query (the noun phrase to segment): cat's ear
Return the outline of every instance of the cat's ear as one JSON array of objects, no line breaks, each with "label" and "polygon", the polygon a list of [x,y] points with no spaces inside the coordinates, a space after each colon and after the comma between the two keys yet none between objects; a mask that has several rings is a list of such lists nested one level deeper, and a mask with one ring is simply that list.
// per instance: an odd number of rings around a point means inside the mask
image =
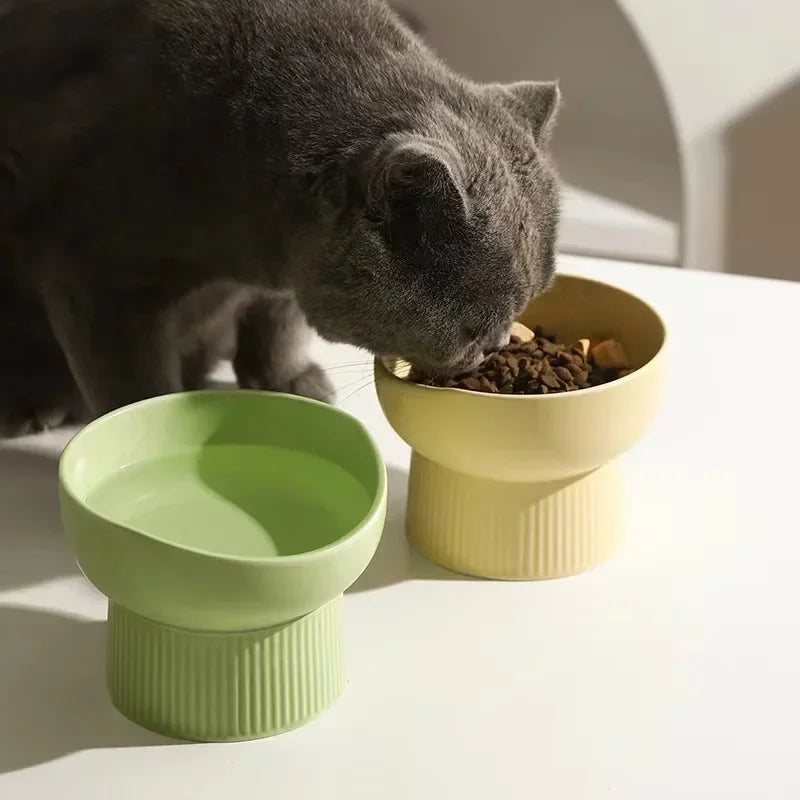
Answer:
[{"label": "cat's ear", "polygon": [[491,86],[490,91],[500,92],[506,104],[510,105],[514,112],[526,120],[532,129],[535,138],[544,142],[548,141],[554,127],[561,98],[560,88],[557,82],[543,82],[524,81],[508,84]]},{"label": "cat's ear", "polygon": [[456,158],[435,143],[421,138],[414,139],[391,146],[377,160],[370,176],[367,194],[367,211],[370,216],[392,226],[398,226],[407,234],[421,233],[444,222],[451,223],[468,218],[469,202],[460,177],[460,171]]}]

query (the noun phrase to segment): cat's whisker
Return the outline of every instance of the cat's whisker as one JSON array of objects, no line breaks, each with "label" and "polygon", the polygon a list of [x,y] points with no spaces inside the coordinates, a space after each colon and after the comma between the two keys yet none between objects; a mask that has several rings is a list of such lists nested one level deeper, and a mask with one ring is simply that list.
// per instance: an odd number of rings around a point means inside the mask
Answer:
[{"label": "cat's whisker", "polygon": [[329,370],[325,370],[328,374],[334,377],[345,376],[351,374],[357,374],[359,373],[365,375],[373,371],[371,367],[353,367],[351,368],[346,368],[334,371]]},{"label": "cat's whisker", "polygon": [[328,369],[334,369],[339,367],[360,366],[364,366],[373,364],[374,359],[370,358],[351,362],[342,362],[334,364],[328,367]]},{"label": "cat's whisker", "polygon": [[335,376],[331,376],[333,385],[337,387],[338,390],[344,389],[360,380],[372,377],[372,372],[364,372],[340,374]]},{"label": "cat's whisker", "polygon": [[355,370],[370,371],[373,369],[373,364],[367,365],[356,365],[337,367],[326,367],[324,370],[330,374],[339,374],[343,372],[351,372]]},{"label": "cat's whisker", "polygon": [[344,397],[338,400],[335,404],[337,406],[341,405],[353,397],[364,389],[375,384],[374,378],[372,376],[354,390]]},{"label": "cat's whisker", "polygon": [[342,385],[337,387],[326,395],[325,394],[324,400],[328,401],[337,395],[339,392],[344,391],[355,385],[367,380],[372,381],[374,376],[362,374],[354,379]]},{"label": "cat's whisker", "polygon": [[368,364],[359,364],[335,367],[326,367],[325,371],[332,375],[336,375],[345,372],[349,372],[356,370],[370,371],[374,369],[373,363]]}]

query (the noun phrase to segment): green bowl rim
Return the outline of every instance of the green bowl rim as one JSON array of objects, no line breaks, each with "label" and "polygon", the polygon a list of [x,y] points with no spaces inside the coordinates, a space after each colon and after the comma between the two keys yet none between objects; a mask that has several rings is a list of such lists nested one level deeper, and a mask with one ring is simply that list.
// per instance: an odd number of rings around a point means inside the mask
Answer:
[{"label": "green bowl rim", "polygon": [[[244,389],[208,389],[189,392],[172,393],[142,400],[114,410],[93,420],[83,427],[72,437],[64,448],[59,459],[58,477],[61,488],[83,512],[105,523],[153,541],[164,546],[218,560],[247,564],[278,564],[288,565],[316,559],[333,553],[347,544],[368,528],[375,519],[382,515],[387,501],[387,474],[386,465],[374,439],[364,424],[359,419],[345,411],[325,403],[291,394]],[[75,494],[66,475],[65,462],[69,459],[71,451],[78,449],[81,437],[93,426],[116,416],[129,413],[142,406],[173,402],[191,395],[198,394],[235,397],[245,395],[281,398],[323,408],[332,413],[349,418],[365,437],[373,456],[378,475],[378,485],[370,509],[353,529],[332,543],[310,551],[284,556],[236,556],[174,543],[147,532],[112,519],[97,512]]]},{"label": "green bowl rim", "polygon": [[395,374],[385,363],[392,358],[378,357],[374,358],[374,370],[377,376],[404,385],[409,391],[430,392],[456,394],[485,399],[519,402],[537,402],[572,401],[602,392],[615,390],[639,377],[663,357],[668,345],[668,329],[662,316],[646,301],[637,295],[610,283],[564,272],[556,277],[610,288],[642,304],[653,314],[661,329],[661,343],[658,349],[650,359],[640,367],[634,369],[630,374],[607,383],[571,392],[562,392],[543,395],[527,395],[497,394],[478,392],[452,387],[444,387],[428,386],[404,379]]}]

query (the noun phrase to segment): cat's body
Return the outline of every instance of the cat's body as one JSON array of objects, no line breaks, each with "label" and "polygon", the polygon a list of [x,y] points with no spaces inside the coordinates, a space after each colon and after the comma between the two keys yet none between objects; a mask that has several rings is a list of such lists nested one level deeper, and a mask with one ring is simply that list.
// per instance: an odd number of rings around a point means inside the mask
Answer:
[{"label": "cat's body", "polygon": [[0,332],[0,436],[50,424],[86,405],[92,415],[144,397],[199,386],[217,359],[232,357],[240,384],[326,398],[331,386],[303,350],[307,321],[323,335],[383,354],[400,354],[430,369],[458,369],[504,335],[513,314],[549,281],[558,201],[554,172],[543,149],[557,100],[552,84],[483,88],[448,72],[384,6],[373,0],[6,0],[0,4]]}]

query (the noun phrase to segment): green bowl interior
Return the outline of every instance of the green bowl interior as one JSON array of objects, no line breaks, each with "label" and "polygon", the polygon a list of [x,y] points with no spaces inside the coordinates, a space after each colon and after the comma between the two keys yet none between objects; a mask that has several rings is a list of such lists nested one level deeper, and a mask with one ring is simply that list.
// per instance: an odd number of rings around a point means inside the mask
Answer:
[{"label": "green bowl interior", "polygon": [[256,392],[216,391],[165,396],[123,408],[92,423],[75,437],[63,454],[60,471],[63,488],[95,515],[139,533],[192,551],[231,558],[270,559],[307,553],[331,546],[354,532],[381,501],[384,477],[380,457],[361,423],[332,407],[293,397]]}]

